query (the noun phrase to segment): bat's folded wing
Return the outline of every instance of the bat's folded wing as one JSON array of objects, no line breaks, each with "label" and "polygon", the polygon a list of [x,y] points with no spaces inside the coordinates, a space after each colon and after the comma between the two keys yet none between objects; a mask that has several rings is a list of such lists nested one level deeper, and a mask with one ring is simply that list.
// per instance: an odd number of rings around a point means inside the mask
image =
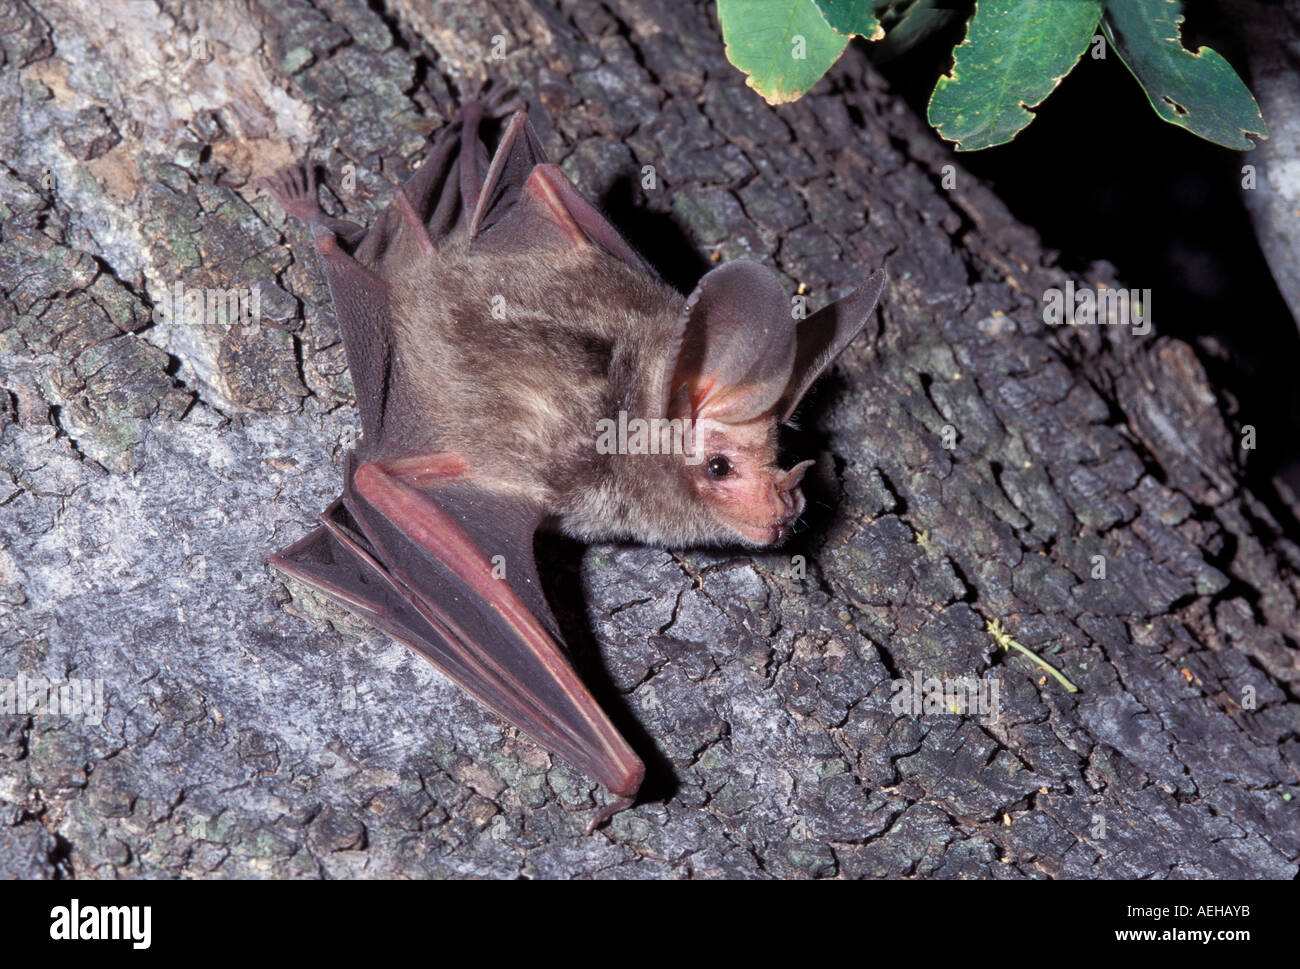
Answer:
[{"label": "bat's folded wing", "polygon": [[409,607],[404,598],[396,593],[339,497],[320,516],[322,525],[294,544],[270,557],[271,564],[279,570],[318,590],[397,638],[407,638],[418,631],[423,622]]},{"label": "bat's folded wing", "polygon": [[[386,570],[340,497],[320,517],[322,525],[295,544],[271,557],[271,563],[278,569],[326,595],[379,629],[426,657],[461,686],[473,675],[472,667],[460,661],[459,653],[444,642],[444,633],[431,624],[425,612],[406,589]],[[491,684],[484,684],[482,689],[470,691],[495,710],[505,703],[502,697],[492,704],[482,695]]]},{"label": "bat's folded wing", "polygon": [[374,461],[349,468],[345,495],[321,516],[322,526],[272,561],[278,568],[320,590],[422,655],[473,696],[553,752],[594,777],[622,799],[632,798],[641,784],[645,769],[578,677],[556,641],[556,624],[539,586],[531,542],[541,514],[515,498],[495,495],[464,480],[427,481],[416,474],[395,472]]}]

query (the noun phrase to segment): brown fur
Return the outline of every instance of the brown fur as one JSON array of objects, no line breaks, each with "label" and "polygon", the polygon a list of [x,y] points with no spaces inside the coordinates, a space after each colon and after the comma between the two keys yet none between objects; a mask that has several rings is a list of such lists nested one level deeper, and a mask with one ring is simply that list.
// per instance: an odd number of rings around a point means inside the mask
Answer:
[{"label": "brown fur", "polygon": [[[474,255],[463,237],[453,237],[434,255],[388,269],[395,338],[395,379],[409,390],[405,403],[413,412],[396,416],[409,431],[399,435],[405,445],[464,454],[474,477],[493,489],[538,500],[562,532],[583,540],[633,539],[667,546],[748,541],[718,518],[693,484],[705,470],[677,455],[597,454],[597,422],[622,412],[653,418],[666,360],[674,355],[683,297],[668,286],[593,247],[575,247],[543,262],[525,254]],[[773,416],[760,437],[769,452],[777,424]],[[494,303],[502,308],[500,320],[493,315]]]}]

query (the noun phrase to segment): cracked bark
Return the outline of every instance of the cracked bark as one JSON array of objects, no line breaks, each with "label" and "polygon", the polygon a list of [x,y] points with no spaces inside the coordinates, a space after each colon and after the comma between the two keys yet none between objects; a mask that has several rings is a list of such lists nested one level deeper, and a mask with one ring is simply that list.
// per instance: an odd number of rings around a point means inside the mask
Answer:
[{"label": "cracked bark", "polygon": [[[953,160],[853,54],[806,100],[774,111],[756,99],[724,61],[710,5],[671,0],[570,4],[392,2],[384,14],[334,0],[215,9],[177,1],[123,17],[81,0],[12,1],[4,8],[0,212],[0,677],[102,678],[104,719],[0,715],[0,854],[6,874],[46,877],[329,875],[1140,877],[1294,877],[1300,846],[1294,803],[1300,759],[1296,601],[1300,551],[1284,536],[1278,499],[1243,488],[1240,440],[1190,348],[1113,328],[1055,331],[1041,324],[1039,294],[1066,281],[1035,237],[969,176],[943,192],[939,169]],[[806,531],[779,553],[740,555],[542,543],[562,623],[572,631],[578,662],[651,767],[643,803],[591,839],[580,834],[594,785],[491,718],[406,651],[270,574],[265,555],[301,535],[338,487],[340,458],[357,432],[346,368],[321,273],[288,250],[297,231],[247,188],[250,177],[312,152],[341,211],[368,222],[451,107],[450,78],[487,72],[522,86],[549,151],[674,283],[687,287],[714,256],[767,258],[820,306],[883,261],[891,276],[876,332],[858,341],[808,406],[790,449],[819,459]],[[997,681],[1001,710],[991,718],[893,713],[891,681],[917,673]],[[185,288],[262,286],[261,328],[177,327],[151,313],[179,279]],[[986,626],[996,620],[1080,685],[1071,695],[1021,656],[1000,651]],[[1078,284],[1119,285],[1103,265]],[[660,189],[639,190],[645,164],[656,166]],[[494,34],[506,38],[504,59],[490,60]]]}]

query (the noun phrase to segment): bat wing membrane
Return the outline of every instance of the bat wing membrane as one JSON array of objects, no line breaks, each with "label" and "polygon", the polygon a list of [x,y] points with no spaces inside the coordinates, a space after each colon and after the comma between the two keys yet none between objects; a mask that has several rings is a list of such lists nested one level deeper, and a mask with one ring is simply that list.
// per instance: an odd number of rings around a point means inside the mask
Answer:
[{"label": "bat wing membrane", "polygon": [[511,118],[501,138],[468,227],[479,251],[535,250],[540,247],[595,246],[636,269],[654,276],[653,270],[596,208],[582,196],[559,167],[549,161],[525,112],[519,111]]},{"label": "bat wing membrane", "polygon": [[547,748],[591,775],[622,798],[630,798],[640,786],[645,769],[594,700],[557,644],[556,623],[539,586],[531,544],[541,514],[513,499],[493,495],[463,480],[416,488],[370,462],[349,470],[347,491],[322,517],[322,527],[272,560],[278,567],[329,596],[419,653],[474,697]]},{"label": "bat wing membrane", "polygon": [[469,100],[438,132],[425,159],[387,207],[356,250],[357,261],[373,269],[388,259],[404,260],[420,253],[435,249],[449,236],[467,227],[478,205],[489,170],[490,158],[480,130],[486,120],[500,116],[518,104],[511,89],[505,87],[489,98]]},{"label": "bat wing membrane", "polygon": [[[270,558],[275,567],[324,594],[374,626],[427,658],[459,685],[472,677],[472,671],[459,661],[455,652],[448,648],[444,635],[430,624],[407,592],[383,566],[340,497],[319,517],[323,524],[303,539]],[[489,703],[494,709],[500,704]]]}]

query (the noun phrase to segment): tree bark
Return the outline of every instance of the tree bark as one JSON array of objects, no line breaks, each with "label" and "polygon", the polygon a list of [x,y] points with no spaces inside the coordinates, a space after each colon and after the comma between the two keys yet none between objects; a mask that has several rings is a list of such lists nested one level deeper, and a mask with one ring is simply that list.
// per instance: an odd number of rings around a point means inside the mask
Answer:
[{"label": "tree bark", "polygon": [[[104,715],[0,714],[0,857],[6,874],[46,877],[489,875],[641,877],[1294,877],[1298,858],[1297,548],[1282,532],[1282,505],[1243,486],[1244,441],[1188,345],[1124,326],[1053,328],[1042,322],[1042,294],[1067,282],[1049,254],[904,106],[855,50],[802,102],[770,109],[726,62],[711,4],[661,0],[569,4],[392,0],[385,15],[346,1],[110,4],[8,0],[0,78],[0,234],[0,677],[102,682]],[[581,832],[596,786],[479,708],[409,652],[268,570],[266,556],[301,536],[340,487],[340,462],[358,427],[326,284],[301,233],[249,181],[309,152],[325,173],[327,204],[369,223],[452,108],[455,77],[492,76],[520,85],[548,151],[672,281],[686,287],[716,258],[768,259],[820,307],[883,262],[890,276],[879,319],[807,405],[790,450],[817,458],[806,531],[777,553],[709,553],[543,542],[539,548],[582,672],[651,768],[642,803],[590,838]],[[895,712],[893,683],[916,675],[996,683],[999,705],[990,716]],[[161,313],[179,283],[185,290],[261,288],[261,327],[187,326]],[[1073,694],[989,628],[1039,653],[1079,686]],[[1076,285],[1121,285],[1102,264]]]}]

